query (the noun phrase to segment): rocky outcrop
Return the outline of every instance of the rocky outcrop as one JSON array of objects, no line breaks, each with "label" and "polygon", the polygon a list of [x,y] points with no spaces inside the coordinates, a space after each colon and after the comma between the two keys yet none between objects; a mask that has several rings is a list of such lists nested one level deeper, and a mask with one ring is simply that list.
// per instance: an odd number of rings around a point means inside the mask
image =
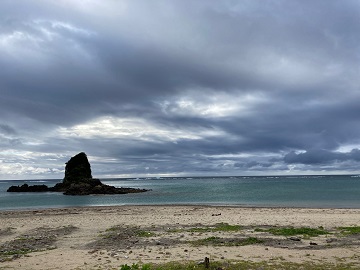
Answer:
[{"label": "rocky outcrop", "polygon": [[124,188],[119,188],[101,183],[100,179],[88,178],[84,178],[74,182],[66,183],[60,183],[56,184],[53,188],[50,188],[50,191],[62,192],[66,195],[80,195],[101,194],[119,194],[136,193],[148,191],[146,189]]},{"label": "rocky outcrop", "polygon": [[28,184],[24,184],[20,186],[12,186],[6,191],[9,192],[44,192],[49,191],[49,188],[45,185],[37,185],[29,186]]},{"label": "rocky outcrop", "polygon": [[66,195],[79,195],[102,194],[117,194],[136,193],[148,191],[146,189],[124,188],[119,188],[103,184],[99,179],[92,178],[91,167],[86,154],[83,151],[75,156],[70,159],[66,164],[65,169],[65,175],[63,180],[61,183],[57,183],[54,187],[48,187],[45,185],[38,185],[30,186],[26,184],[19,186],[12,186],[6,191],[11,192],[62,192]]}]

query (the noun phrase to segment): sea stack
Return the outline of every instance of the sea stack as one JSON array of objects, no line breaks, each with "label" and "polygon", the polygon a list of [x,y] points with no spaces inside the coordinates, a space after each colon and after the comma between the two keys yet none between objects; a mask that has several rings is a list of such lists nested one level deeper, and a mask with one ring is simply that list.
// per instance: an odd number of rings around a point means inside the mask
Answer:
[{"label": "sea stack", "polygon": [[69,161],[65,163],[65,175],[62,183],[57,183],[54,187],[49,189],[52,191],[64,192],[65,195],[79,195],[102,194],[110,194],[105,191],[103,186],[107,185],[102,184],[100,180],[92,178],[91,167],[86,154],[82,152],[72,157],[71,157]]},{"label": "sea stack", "polygon": [[91,179],[92,177],[91,171],[91,167],[86,154],[82,152],[70,158],[70,160],[66,163],[65,170],[65,174],[63,182],[65,184],[70,184],[77,181],[81,179]]}]

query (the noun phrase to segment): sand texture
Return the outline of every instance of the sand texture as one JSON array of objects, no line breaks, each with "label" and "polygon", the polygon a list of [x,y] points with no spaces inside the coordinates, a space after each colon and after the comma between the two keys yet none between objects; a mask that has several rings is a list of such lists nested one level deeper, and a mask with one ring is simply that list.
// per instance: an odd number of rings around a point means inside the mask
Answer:
[{"label": "sand texture", "polygon": [[[176,261],[199,261],[207,257],[213,260],[231,260],[272,261],[281,260],[293,262],[348,262],[360,266],[360,233],[351,233],[339,227],[349,227],[360,226],[360,209],[330,209],[256,208],[187,206],[120,206],[118,207],[99,207],[71,208],[19,211],[0,211],[0,269],[118,269],[123,264]],[[277,229],[290,228],[290,227],[315,229],[326,233],[313,236],[306,233],[300,233],[292,236],[275,233]]]}]

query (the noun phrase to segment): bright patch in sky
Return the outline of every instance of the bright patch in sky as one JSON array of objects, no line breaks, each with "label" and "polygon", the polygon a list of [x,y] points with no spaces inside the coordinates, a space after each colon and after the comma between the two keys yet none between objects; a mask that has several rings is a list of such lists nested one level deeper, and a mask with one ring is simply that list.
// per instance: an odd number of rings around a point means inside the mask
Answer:
[{"label": "bright patch in sky", "polygon": [[164,113],[171,115],[179,115],[213,119],[230,117],[235,116],[244,116],[252,113],[252,111],[255,107],[265,103],[266,99],[264,95],[256,92],[244,94],[240,94],[233,96],[222,93],[218,94],[214,93],[210,96],[205,94],[200,90],[194,97],[185,95],[177,98],[177,100],[171,101],[164,101],[159,104]]},{"label": "bright patch in sky", "polygon": [[222,132],[215,129],[199,129],[195,130],[187,129],[175,129],[173,130],[150,122],[140,118],[128,118],[106,117],[101,117],[82,124],[81,124],[66,128],[62,127],[55,131],[62,137],[77,137],[89,139],[91,138],[108,139],[120,139],[125,138],[136,139],[146,141],[168,141],[175,142],[179,140],[198,140],[206,137],[223,135]]}]

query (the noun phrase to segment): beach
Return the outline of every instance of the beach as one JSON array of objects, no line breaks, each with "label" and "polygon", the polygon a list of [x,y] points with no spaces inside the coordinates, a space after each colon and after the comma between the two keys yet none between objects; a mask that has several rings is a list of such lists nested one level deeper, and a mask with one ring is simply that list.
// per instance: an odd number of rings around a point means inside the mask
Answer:
[{"label": "beach", "polygon": [[[122,264],[145,263],[163,263],[171,261],[200,261],[207,257],[212,261],[235,261],[240,260],[257,262],[262,261],[272,262],[281,261],[300,263],[308,262],[315,263],[349,263],[360,266],[360,238],[358,233],[352,233],[348,227],[360,226],[360,209],[263,208],[250,207],[204,206],[191,205],[185,206],[116,206],[61,208],[34,210],[0,211],[0,241],[2,255],[0,265],[0,269],[118,269]],[[312,229],[311,233],[299,231],[296,235],[285,234],[280,229],[305,228]]]}]

